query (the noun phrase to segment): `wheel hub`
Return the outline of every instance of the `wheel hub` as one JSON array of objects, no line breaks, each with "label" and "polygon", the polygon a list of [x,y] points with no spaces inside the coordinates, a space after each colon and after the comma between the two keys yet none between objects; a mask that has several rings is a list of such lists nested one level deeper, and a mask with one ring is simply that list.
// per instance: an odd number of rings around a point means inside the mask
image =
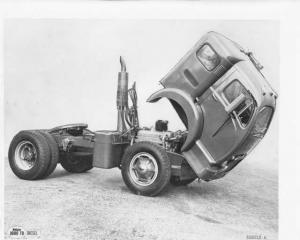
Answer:
[{"label": "wheel hub", "polygon": [[15,152],[15,162],[18,167],[23,170],[28,170],[32,168],[35,165],[37,157],[37,154],[35,146],[29,141],[21,141],[17,146]]},{"label": "wheel hub", "polygon": [[156,161],[154,157],[150,154],[145,152],[142,152],[137,154],[131,159],[129,171],[131,177],[136,184],[143,186],[148,186],[154,182],[157,177],[158,173],[158,166]]}]

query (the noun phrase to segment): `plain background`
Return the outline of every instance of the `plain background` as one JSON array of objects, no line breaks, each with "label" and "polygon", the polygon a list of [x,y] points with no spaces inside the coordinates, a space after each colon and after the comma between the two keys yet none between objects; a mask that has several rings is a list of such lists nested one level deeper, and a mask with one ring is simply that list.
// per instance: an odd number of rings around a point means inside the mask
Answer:
[{"label": "plain background", "polygon": [[[5,150],[12,138],[19,130],[28,129],[50,128],[58,125],[81,122],[88,123],[91,130],[116,129],[116,100],[117,74],[120,69],[119,56],[122,55],[125,59],[129,73],[130,86],[135,80],[137,84],[139,113],[141,126],[153,126],[156,119],[169,119],[171,130],[183,129],[183,125],[168,101],[164,100],[154,104],[146,103],[146,99],[154,92],[162,87],[157,83],[196,42],[202,35],[211,30],[220,32],[238,42],[245,48],[251,50],[264,66],[264,74],[277,92],[279,88],[279,22],[273,21],[225,21],[185,20],[91,20],[69,19],[10,19],[5,21],[4,30],[4,49],[5,79],[4,83],[5,95]],[[278,112],[276,112],[273,122],[266,137],[253,153],[258,155],[257,163],[273,168],[277,168],[278,140]],[[262,162],[261,155],[266,155]]]}]

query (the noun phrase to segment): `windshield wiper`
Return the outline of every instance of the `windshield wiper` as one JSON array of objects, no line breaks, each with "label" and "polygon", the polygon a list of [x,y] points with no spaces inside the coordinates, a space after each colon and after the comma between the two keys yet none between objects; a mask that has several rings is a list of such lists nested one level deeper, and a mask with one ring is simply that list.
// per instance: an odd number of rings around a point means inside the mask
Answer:
[{"label": "windshield wiper", "polygon": [[220,33],[214,32],[222,36],[230,41],[243,53],[248,56],[251,61],[258,71],[262,74],[261,70],[263,69],[263,65],[255,58],[252,52],[249,52],[243,49],[243,47],[239,44],[231,39]]},{"label": "windshield wiper", "polygon": [[263,69],[263,65],[255,58],[252,52],[248,52],[243,49],[240,49],[241,52],[248,56],[251,61],[254,65],[259,71]]}]

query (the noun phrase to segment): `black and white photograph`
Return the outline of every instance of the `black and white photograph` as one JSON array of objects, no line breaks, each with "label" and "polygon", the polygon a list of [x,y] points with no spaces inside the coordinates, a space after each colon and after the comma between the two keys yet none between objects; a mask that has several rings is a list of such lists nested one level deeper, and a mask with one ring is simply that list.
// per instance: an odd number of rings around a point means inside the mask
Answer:
[{"label": "black and white photograph", "polygon": [[216,231],[235,240],[257,232],[271,239],[276,239],[278,228],[278,203],[277,144],[278,124],[276,108],[278,81],[279,52],[273,49],[279,49],[279,26],[277,21],[236,21],[108,20],[10,19],[5,22],[5,125],[8,154],[5,170],[6,178],[5,193],[6,229],[18,224],[26,229],[34,228],[45,239],[83,239],[85,235],[90,239],[198,239],[198,227],[205,229],[207,239],[214,239]]},{"label": "black and white photograph", "polygon": [[282,110],[282,56],[283,28],[279,19],[215,19],[111,18],[7,17],[2,20],[3,98],[3,213],[3,239],[76,240],[196,240],[285,239],[280,236],[280,182],[284,175],[280,167],[282,162],[279,145]]}]

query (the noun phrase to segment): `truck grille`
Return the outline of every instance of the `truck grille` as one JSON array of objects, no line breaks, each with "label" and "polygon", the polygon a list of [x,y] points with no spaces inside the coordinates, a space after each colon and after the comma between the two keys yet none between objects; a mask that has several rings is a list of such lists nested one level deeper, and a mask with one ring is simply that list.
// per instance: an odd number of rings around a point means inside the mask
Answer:
[{"label": "truck grille", "polygon": [[217,67],[216,68],[214,71],[215,74],[219,77],[220,77],[224,74],[226,69],[222,66],[224,65],[220,65]]}]

